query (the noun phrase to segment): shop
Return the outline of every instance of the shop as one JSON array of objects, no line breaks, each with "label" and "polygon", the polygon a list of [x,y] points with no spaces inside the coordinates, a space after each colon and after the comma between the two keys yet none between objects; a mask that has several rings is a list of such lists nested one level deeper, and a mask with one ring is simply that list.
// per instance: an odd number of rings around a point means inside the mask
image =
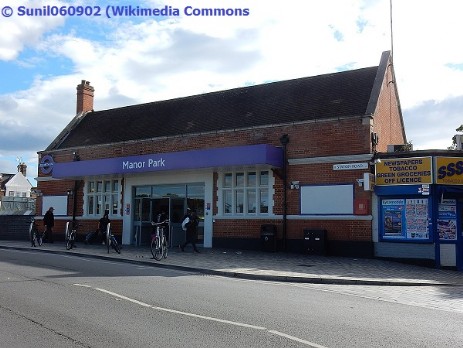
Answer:
[{"label": "shop", "polygon": [[375,256],[416,262],[441,267],[455,268],[463,271],[463,156],[460,151],[436,151],[418,151],[400,154],[378,154],[380,163],[376,163],[376,182],[375,191],[378,201],[378,237],[375,246]]}]

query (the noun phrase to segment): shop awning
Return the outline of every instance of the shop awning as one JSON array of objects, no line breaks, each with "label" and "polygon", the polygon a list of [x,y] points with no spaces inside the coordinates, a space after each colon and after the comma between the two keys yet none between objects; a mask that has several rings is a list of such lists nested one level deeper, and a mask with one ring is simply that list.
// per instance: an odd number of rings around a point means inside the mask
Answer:
[{"label": "shop awning", "polygon": [[61,163],[53,163],[52,178],[66,178],[81,177],[97,175],[121,174],[151,172],[179,170],[209,168],[215,168],[235,166],[243,166],[264,165],[274,167],[282,167],[283,161],[283,152],[282,148],[264,144],[255,145],[217,148],[202,150],[196,150],[167,153],[162,153],[125,157],[109,158],[94,160],[85,160]]}]

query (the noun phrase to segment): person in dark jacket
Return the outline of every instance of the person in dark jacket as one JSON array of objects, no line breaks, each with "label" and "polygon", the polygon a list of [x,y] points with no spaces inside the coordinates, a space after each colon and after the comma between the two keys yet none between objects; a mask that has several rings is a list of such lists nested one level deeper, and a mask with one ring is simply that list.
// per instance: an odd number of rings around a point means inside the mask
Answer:
[{"label": "person in dark jacket", "polygon": [[43,221],[44,223],[45,230],[43,242],[46,242],[53,243],[53,237],[54,217],[54,213],[53,215],[54,208],[50,207],[46,213],[45,213]]},{"label": "person in dark jacket", "polygon": [[197,227],[199,223],[199,219],[196,214],[196,211],[188,209],[187,212],[182,221],[182,226],[186,232],[186,240],[184,244],[180,245],[182,252],[184,251],[186,245],[190,243],[192,244],[194,251],[198,253],[200,252],[197,248],[196,244],[197,234]]},{"label": "person in dark jacket", "polygon": [[98,231],[100,235],[100,237],[103,243],[106,243],[106,235],[107,227],[110,222],[109,215],[109,210],[105,210],[104,214],[102,218],[100,218],[98,225]]}]

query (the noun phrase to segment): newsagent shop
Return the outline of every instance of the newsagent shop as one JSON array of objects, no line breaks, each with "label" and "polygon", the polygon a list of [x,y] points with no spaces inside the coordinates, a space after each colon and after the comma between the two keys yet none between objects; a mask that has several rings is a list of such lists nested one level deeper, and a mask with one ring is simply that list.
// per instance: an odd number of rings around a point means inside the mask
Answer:
[{"label": "newsagent shop", "polygon": [[449,150],[422,150],[402,154],[398,158],[398,153],[388,154],[379,154],[380,162],[376,164],[376,182],[375,191],[378,201],[379,218],[378,229],[378,240],[375,244],[375,256],[406,260],[412,260],[439,267],[456,268],[463,271],[463,151]]},{"label": "newsagent shop", "polygon": [[246,87],[100,111],[93,110],[94,87],[84,80],[77,87],[77,102],[76,115],[46,149],[39,152],[39,162],[37,215],[42,216],[51,205],[55,208],[57,238],[63,237],[65,221],[77,220],[80,225],[78,235],[94,229],[104,210],[109,209],[113,233],[126,245],[145,245],[148,241],[154,216],[161,210],[167,211],[171,221],[169,240],[171,248],[177,245],[185,238],[180,225],[187,208],[195,209],[200,219],[198,242],[204,248],[217,247],[311,252],[311,231],[318,231],[323,238],[318,238],[318,251],[335,255],[374,256],[372,190],[373,157],[376,152],[386,151],[388,144],[406,144],[406,138],[390,52],[383,52],[378,66]]}]

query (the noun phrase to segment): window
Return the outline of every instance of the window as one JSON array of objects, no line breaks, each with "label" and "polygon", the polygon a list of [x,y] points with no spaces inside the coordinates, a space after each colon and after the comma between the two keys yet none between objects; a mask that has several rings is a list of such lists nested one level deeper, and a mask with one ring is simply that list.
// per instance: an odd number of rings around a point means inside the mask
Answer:
[{"label": "window", "polygon": [[220,185],[222,202],[221,210],[224,215],[246,215],[269,214],[269,196],[270,192],[269,187],[269,171],[265,170],[263,171],[248,171],[229,173],[224,173],[219,181]]},{"label": "window", "polygon": [[87,205],[86,209],[87,215],[91,215],[102,216],[105,210],[109,210],[110,215],[117,215],[120,210],[120,185],[119,180],[115,179],[105,180],[89,181],[85,184],[87,188],[86,193],[86,199]]}]

